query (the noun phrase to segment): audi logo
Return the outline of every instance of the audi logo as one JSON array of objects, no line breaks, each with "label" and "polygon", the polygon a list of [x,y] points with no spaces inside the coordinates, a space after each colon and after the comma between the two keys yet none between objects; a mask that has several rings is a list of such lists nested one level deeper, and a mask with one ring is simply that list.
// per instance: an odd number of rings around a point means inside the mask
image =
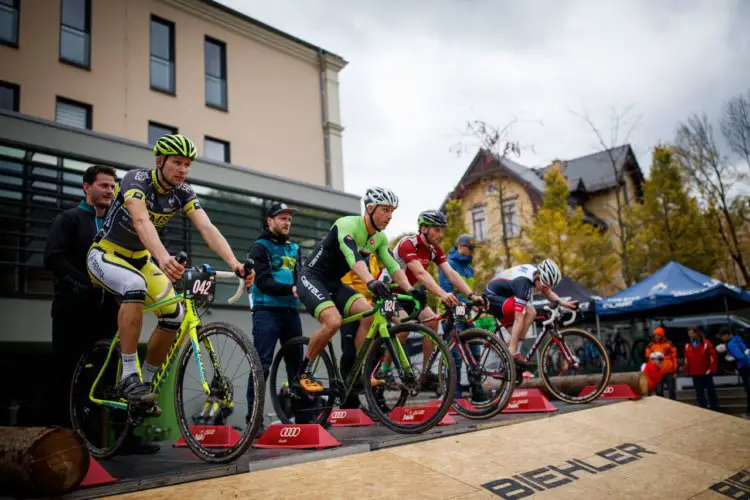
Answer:
[{"label": "audi logo", "polygon": [[605,394],[610,394],[614,392],[614,388],[611,386],[607,386],[605,390],[602,392]]},{"label": "audi logo", "polygon": [[347,412],[343,411],[333,411],[331,415],[331,419],[341,419],[346,418],[347,414]]},{"label": "audi logo", "polygon": [[301,432],[301,428],[299,427],[286,427],[280,430],[280,437],[290,438],[297,437]]}]

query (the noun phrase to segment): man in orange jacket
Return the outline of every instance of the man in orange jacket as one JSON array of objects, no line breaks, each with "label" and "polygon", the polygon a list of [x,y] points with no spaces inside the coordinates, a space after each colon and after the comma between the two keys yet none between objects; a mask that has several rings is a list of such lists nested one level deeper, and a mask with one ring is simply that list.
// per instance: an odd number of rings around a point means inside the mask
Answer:
[{"label": "man in orange jacket", "polygon": [[650,355],[654,352],[659,352],[663,355],[662,370],[662,378],[656,388],[656,394],[663,397],[665,384],[666,385],[670,399],[676,400],[676,383],[675,374],[677,370],[677,349],[675,345],[666,338],[664,329],[661,327],[656,327],[653,333],[653,341],[647,346],[646,353],[646,358],[650,360]]}]

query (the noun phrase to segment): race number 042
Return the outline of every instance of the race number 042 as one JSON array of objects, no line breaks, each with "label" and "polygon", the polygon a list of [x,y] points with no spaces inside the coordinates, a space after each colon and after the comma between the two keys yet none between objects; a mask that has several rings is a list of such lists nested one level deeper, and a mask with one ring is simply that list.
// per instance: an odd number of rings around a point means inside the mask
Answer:
[{"label": "race number 042", "polygon": [[193,294],[198,295],[203,295],[207,294],[210,290],[211,286],[211,281],[209,280],[202,281],[196,280],[193,285]]}]

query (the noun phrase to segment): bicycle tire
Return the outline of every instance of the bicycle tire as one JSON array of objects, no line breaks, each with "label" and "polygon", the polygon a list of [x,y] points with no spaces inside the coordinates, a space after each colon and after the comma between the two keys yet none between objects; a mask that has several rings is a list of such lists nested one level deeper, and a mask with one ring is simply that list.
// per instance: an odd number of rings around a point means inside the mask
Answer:
[{"label": "bicycle tire", "polygon": [[[125,414],[125,426],[121,436],[117,439],[113,447],[105,449],[97,447],[86,436],[83,424],[81,420],[82,417],[77,410],[75,402],[83,390],[82,396],[87,398],[91,388],[91,384],[84,384],[79,380],[84,370],[88,364],[87,360],[92,357],[95,351],[100,350],[104,355],[106,360],[106,353],[109,351],[112,340],[99,340],[93,344],[91,348],[82,354],[74,370],[69,393],[69,408],[71,423],[74,429],[83,439],[91,455],[99,459],[106,459],[116,454],[126,438],[132,430],[132,426],[129,420]],[[120,363],[121,359],[119,342],[114,348],[110,362]],[[96,373],[101,370],[101,366],[99,366]],[[100,384],[104,383],[104,380],[100,380]]]},{"label": "bicycle tire", "polygon": [[607,350],[598,338],[589,332],[581,329],[573,328],[560,330],[559,334],[564,337],[567,333],[573,333],[584,337],[598,347],[603,356],[603,360],[605,364],[605,372],[603,381],[595,391],[582,398],[572,398],[556,390],[552,385],[546,372],[543,368],[543,364],[547,354],[553,342],[553,337],[548,338],[539,352],[539,371],[542,381],[549,392],[562,401],[569,404],[581,404],[588,403],[598,398],[605,390],[611,376],[612,365]]},{"label": "bicycle tire", "polygon": [[[486,330],[475,328],[462,331],[459,336],[461,342],[467,342],[477,338],[492,345],[492,347],[502,351],[502,356],[504,360],[504,368],[508,374],[508,381],[496,401],[492,401],[478,405],[474,405],[475,410],[468,409],[454,400],[452,406],[453,410],[462,416],[468,419],[481,420],[490,418],[503,411],[510,401],[516,384],[516,376],[515,363],[511,361],[512,356],[505,343],[498,340],[496,336]],[[450,352],[454,347],[455,343],[452,340],[448,345]],[[442,380],[443,372],[440,368],[438,371],[440,379]]]},{"label": "bicycle tire", "polygon": [[[295,424],[294,420],[287,413],[288,408],[284,408],[279,398],[279,391],[277,385],[277,375],[281,361],[285,359],[285,353],[291,353],[292,355],[299,345],[307,346],[310,342],[310,338],[302,336],[290,339],[284,343],[277,353],[272,363],[269,378],[269,390],[271,393],[270,398],[277,417],[283,424]],[[328,373],[339,375],[326,349],[323,349],[319,355]],[[321,413],[310,423],[316,423],[323,425],[327,420],[332,410],[334,405],[330,405],[321,409]]]},{"label": "bicycle tire", "polygon": [[263,374],[259,355],[243,331],[231,324],[219,322],[204,325],[198,330],[197,335],[199,344],[208,336],[217,331],[235,341],[249,359],[253,377],[254,395],[252,412],[248,424],[239,441],[233,446],[229,448],[204,448],[190,432],[189,416],[185,415],[182,403],[182,390],[186,367],[194,358],[192,343],[188,343],[181,353],[175,379],[175,406],[178,424],[183,438],[193,453],[201,459],[209,463],[227,463],[235,460],[245,453],[251,445],[253,438],[262,424],[265,393]]},{"label": "bicycle tire", "polygon": [[369,374],[375,370],[377,364],[380,360],[379,349],[382,339],[378,336],[373,339],[373,344],[365,362],[365,367],[362,373],[362,380],[370,411],[374,413],[379,421],[390,430],[403,434],[420,434],[434,427],[445,417],[452,405],[456,382],[456,369],[451,353],[447,345],[440,335],[422,325],[409,322],[391,326],[388,331],[393,339],[397,342],[397,334],[409,331],[417,331],[431,339],[435,345],[435,350],[439,352],[442,357],[447,360],[448,372],[447,394],[441,399],[436,413],[423,422],[419,423],[400,424],[391,420],[390,416],[381,409],[369,380]]}]

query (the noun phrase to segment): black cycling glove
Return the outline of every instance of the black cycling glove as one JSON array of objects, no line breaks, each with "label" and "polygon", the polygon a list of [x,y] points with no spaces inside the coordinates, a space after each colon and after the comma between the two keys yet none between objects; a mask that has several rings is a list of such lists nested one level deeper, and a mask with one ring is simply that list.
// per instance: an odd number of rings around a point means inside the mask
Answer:
[{"label": "black cycling glove", "polygon": [[374,279],[367,283],[367,287],[372,293],[375,299],[377,300],[390,298],[392,294],[390,288],[382,281]]},{"label": "black cycling glove", "polygon": [[425,289],[421,287],[415,287],[406,292],[414,298],[419,301],[421,307],[425,307],[427,302],[427,294]]}]

